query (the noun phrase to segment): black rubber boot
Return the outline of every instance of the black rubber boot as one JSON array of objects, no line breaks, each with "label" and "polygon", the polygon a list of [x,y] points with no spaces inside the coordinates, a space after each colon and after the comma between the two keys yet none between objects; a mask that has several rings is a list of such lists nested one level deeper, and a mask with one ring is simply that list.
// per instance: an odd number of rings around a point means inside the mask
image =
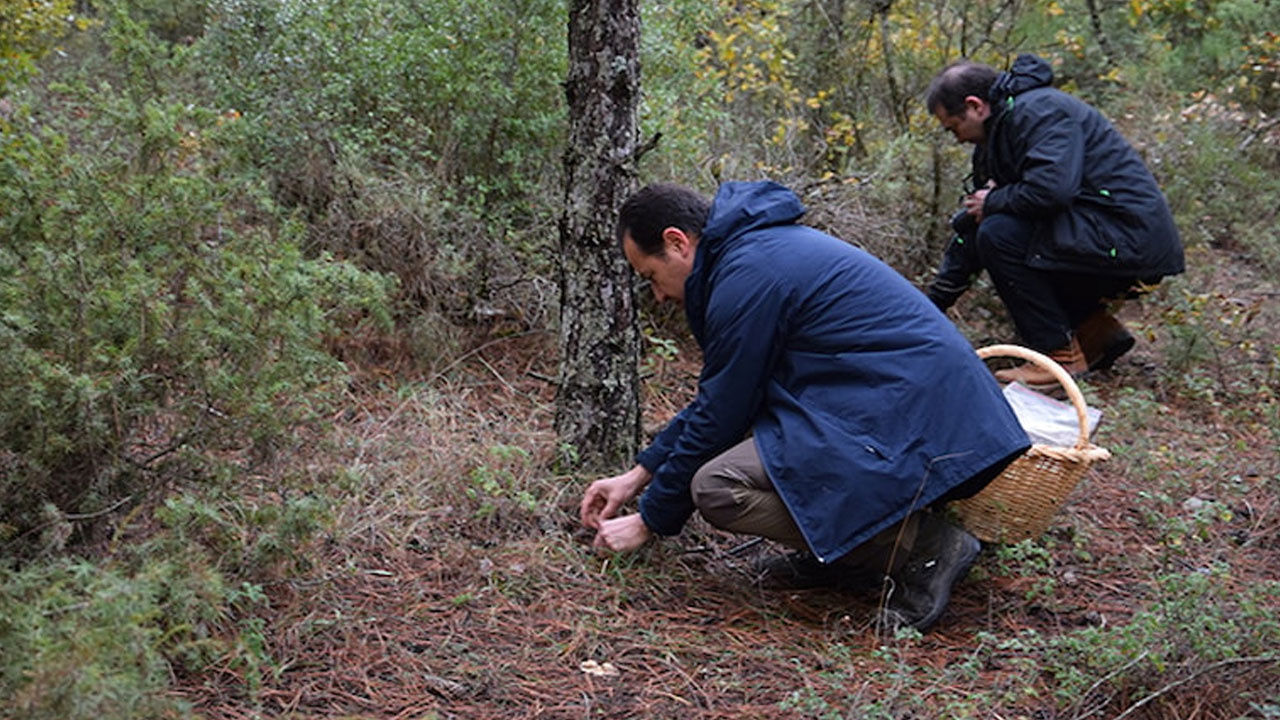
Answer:
[{"label": "black rubber boot", "polygon": [[822,587],[834,587],[838,578],[832,566],[821,563],[815,556],[806,551],[794,551],[781,555],[773,555],[760,559],[755,566],[759,584],[763,587],[771,589],[806,589]]},{"label": "black rubber boot", "polygon": [[881,619],[883,626],[891,632],[901,627],[912,627],[922,632],[928,629],[939,619],[949,602],[953,586],[965,576],[980,552],[981,544],[974,536],[942,519],[940,515],[930,513],[922,515],[916,542],[902,569],[892,575],[888,598]]},{"label": "black rubber boot", "polygon": [[756,563],[757,581],[763,589],[800,589],[829,588],[849,592],[858,592],[878,588],[885,577],[882,573],[873,573],[844,564],[839,561],[824,564],[808,551],[796,551],[781,555],[775,555],[763,558]]}]

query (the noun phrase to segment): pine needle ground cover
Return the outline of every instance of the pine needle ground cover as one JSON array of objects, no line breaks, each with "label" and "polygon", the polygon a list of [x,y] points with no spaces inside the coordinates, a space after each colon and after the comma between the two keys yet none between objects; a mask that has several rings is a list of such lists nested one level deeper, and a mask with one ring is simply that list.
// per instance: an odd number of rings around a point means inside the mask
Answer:
[{"label": "pine needle ground cover", "polygon": [[[1110,373],[1085,380],[1086,394],[1107,415],[1095,439],[1116,456],[1092,469],[1044,538],[986,549],[936,631],[885,637],[872,623],[878,597],[760,590],[751,561],[777,549],[694,522],[680,538],[659,541],[633,557],[598,556],[577,521],[577,501],[590,476],[555,473],[552,463],[550,335],[491,340],[442,377],[394,388],[367,383],[353,394],[327,454],[313,458],[314,472],[333,477],[334,523],[310,550],[311,570],[266,584],[261,616],[266,664],[251,678],[231,663],[184,679],[180,695],[209,718],[294,717],[435,718],[1053,717],[1232,718],[1274,716],[1280,696],[1276,643],[1280,636],[1280,485],[1274,369],[1246,349],[1275,346],[1276,286],[1241,265],[1251,289],[1226,295],[1209,287],[1199,315],[1170,326],[1168,312],[1215,276],[1197,272],[1163,298],[1126,308],[1123,316],[1147,340]],[[651,357],[647,405],[654,425],[679,407],[695,386],[696,350],[681,340],[676,351]],[[1171,370],[1186,335],[1218,348],[1218,357]],[[1249,389],[1232,394],[1214,378],[1239,376],[1258,368]],[[1257,307],[1253,319],[1232,329],[1234,308]],[[1254,333],[1248,343],[1222,332]]]}]

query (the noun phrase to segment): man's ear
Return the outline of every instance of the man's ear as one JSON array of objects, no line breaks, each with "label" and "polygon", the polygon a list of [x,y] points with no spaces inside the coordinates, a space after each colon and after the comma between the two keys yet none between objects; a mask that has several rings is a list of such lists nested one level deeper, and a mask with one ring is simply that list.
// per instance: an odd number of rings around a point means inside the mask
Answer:
[{"label": "man's ear", "polygon": [[966,110],[973,110],[982,120],[990,113],[990,107],[987,101],[975,95],[969,95],[964,98],[964,102]]},{"label": "man's ear", "polygon": [[686,257],[692,250],[694,244],[690,235],[679,228],[673,226],[669,226],[662,231],[662,235],[664,246],[664,250],[668,253],[673,253],[680,257]]}]

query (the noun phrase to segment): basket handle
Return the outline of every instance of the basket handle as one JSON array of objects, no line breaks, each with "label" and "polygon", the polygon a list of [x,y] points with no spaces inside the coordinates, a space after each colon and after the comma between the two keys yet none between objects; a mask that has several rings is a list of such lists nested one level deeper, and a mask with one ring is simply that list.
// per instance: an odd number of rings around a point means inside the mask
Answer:
[{"label": "basket handle", "polygon": [[1083,449],[1089,445],[1089,431],[1086,411],[1087,405],[1082,393],[1073,378],[1055,361],[1043,354],[1018,345],[1006,344],[998,344],[977,349],[978,356],[984,360],[995,357],[1015,357],[1033,363],[1050,372],[1065,390],[1076,412],[1079,430],[1076,448]]}]

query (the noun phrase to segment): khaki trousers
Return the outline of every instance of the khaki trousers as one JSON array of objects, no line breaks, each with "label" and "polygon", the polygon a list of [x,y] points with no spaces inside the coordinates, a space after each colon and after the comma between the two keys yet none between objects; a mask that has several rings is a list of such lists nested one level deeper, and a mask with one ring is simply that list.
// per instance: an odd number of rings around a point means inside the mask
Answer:
[{"label": "khaki trousers", "polygon": [[[749,437],[705,464],[696,472],[691,484],[692,498],[701,515],[714,526],[727,531],[764,537],[798,550],[805,550],[807,546],[801,532],[769,478],[759,457],[753,438]],[[834,562],[855,572],[866,572],[873,575],[892,573],[901,567],[914,544],[918,525],[918,513],[912,513],[905,520],[888,527]]]}]

